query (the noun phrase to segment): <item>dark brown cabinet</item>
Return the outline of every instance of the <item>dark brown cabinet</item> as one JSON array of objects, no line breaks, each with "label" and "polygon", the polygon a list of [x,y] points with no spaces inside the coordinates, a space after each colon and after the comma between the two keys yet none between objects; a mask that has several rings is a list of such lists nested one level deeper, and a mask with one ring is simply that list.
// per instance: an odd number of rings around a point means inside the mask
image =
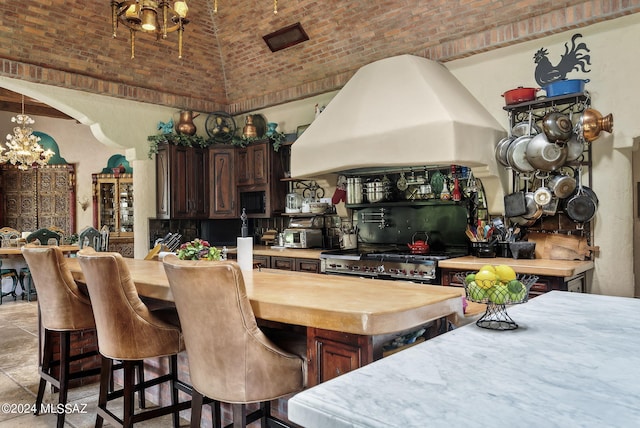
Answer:
[{"label": "dark brown cabinet", "polygon": [[292,271],[295,270],[295,259],[289,257],[271,256],[271,268],[276,269],[284,270],[288,270]]},{"label": "dark brown cabinet", "polygon": [[373,361],[373,351],[372,342],[369,337],[327,330],[307,328],[307,345],[309,350],[314,350],[307,355],[315,354],[317,358],[308,360],[308,386],[313,386],[334,378],[340,375],[356,369]]},{"label": "dark brown cabinet", "polygon": [[280,180],[284,177],[284,153],[274,152],[269,139],[250,143],[247,147],[236,150],[236,172],[238,191],[238,212],[241,214],[243,207],[249,217],[258,218],[267,218],[284,211],[285,197],[287,190],[286,183]]},{"label": "dark brown cabinet", "polygon": [[209,149],[209,157],[210,189],[209,203],[210,207],[209,218],[213,219],[234,218],[238,218],[238,214],[236,198],[236,166],[235,162],[236,154],[236,148],[228,146],[214,146]]},{"label": "dark brown cabinet", "polygon": [[163,144],[158,147],[156,159],[156,178],[157,218],[184,219],[203,219],[209,217],[209,153],[207,149],[192,147],[179,146],[168,144]]},{"label": "dark brown cabinet", "polygon": [[237,182],[239,186],[265,184],[268,182],[269,169],[269,152],[271,148],[268,141],[253,143],[244,148],[238,150],[237,159],[238,157],[238,177]]}]

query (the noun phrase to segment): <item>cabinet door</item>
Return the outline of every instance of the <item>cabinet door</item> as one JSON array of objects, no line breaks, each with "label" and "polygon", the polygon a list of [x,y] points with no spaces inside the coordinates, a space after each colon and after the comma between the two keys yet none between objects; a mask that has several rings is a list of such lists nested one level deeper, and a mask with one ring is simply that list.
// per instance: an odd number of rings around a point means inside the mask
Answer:
[{"label": "cabinet door", "polygon": [[193,192],[192,185],[192,181],[193,173],[191,168],[193,168],[192,161],[192,149],[188,147],[176,146],[172,146],[172,155],[169,160],[170,175],[171,183],[169,191],[169,195],[171,207],[171,218],[186,218],[190,217],[191,211],[191,203],[190,199]]},{"label": "cabinet door", "polygon": [[97,225],[93,226],[99,229],[106,225],[111,233],[118,231],[116,220],[118,213],[118,194],[117,183],[115,179],[106,179],[98,179],[97,185],[98,195],[98,218]]},{"label": "cabinet door", "polygon": [[271,256],[271,268],[275,269],[288,270],[294,271],[295,265],[294,258]]},{"label": "cabinet door", "polygon": [[237,173],[237,185],[248,185],[252,184],[251,166],[252,162],[248,148],[238,149],[236,156]]},{"label": "cabinet door", "polygon": [[251,157],[251,163],[253,180],[252,184],[265,184],[268,182],[269,172],[269,153],[267,150],[270,148],[268,143],[260,143],[250,147]]},{"label": "cabinet door", "polygon": [[162,145],[158,147],[158,152],[156,155],[156,214],[157,218],[164,219],[170,218],[171,214],[170,192],[171,188],[170,177],[171,179],[169,158],[170,160],[169,150],[167,145]]},{"label": "cabinet door", "polygon": [[118,230],[121,236],[133,236],[134,216],[133,178],[122,178],[118,180],[119,194],[119,205],[117,230]]},{"label": "cabinet door", "polygon": [[191,148],[191,154],[188,158],[189,169],[187,171],[188,208],[189,217],[203,219],[208,217],[209,213],[209,153],[208,149]]},{"label": "cabinet door", "polygon": [[313,328],[307,328],[308,363],[308,387],[313,386],[368,364],[373,361],[373,349],[371,337],[338,332]]},{"label": "cabinet door", "polygon": [[211,185],[209,202],[210,206],[209,218],[237,218],[236,201],[235,154],[235,148],[210,149],[209,157],[210,171],[210,179]]},{"label": "cabinet door", "polygon": [[301,271],[315,273],[320,273],[320,261],[311,259],[302,259],[296,258],[295,261],[296,266],[295,267],[295,271]]}]

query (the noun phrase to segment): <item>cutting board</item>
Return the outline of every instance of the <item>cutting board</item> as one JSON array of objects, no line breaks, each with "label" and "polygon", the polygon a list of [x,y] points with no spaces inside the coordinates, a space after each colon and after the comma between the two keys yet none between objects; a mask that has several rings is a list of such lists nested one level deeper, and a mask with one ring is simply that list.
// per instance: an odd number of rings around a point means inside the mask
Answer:
[{"label": "cutting board", "polygon": [[528,234],[528,240],[532,242],[536,242],[535,257],[541,259],[570,260],[583,260],[591,254],[591,251],[597,251],[598,247],[588,245],[586,237],[581,237],[556,233],[535,233],[533,232]]}]

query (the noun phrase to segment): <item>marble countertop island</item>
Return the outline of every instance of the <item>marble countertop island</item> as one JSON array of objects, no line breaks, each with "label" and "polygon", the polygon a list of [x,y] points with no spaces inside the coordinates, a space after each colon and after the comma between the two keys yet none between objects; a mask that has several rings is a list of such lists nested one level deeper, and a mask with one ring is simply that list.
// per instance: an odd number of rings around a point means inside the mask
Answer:
[{"label": "marble countertop island", "polygon": [[470,324],[378,361],[297,394],[289,402],[289,420],[306,427],[489,427],[634,427],[640,425],[640,299],[552,291],[521,305],[508,307],[508,313],[520,327],[511,331],[486,330]]}]

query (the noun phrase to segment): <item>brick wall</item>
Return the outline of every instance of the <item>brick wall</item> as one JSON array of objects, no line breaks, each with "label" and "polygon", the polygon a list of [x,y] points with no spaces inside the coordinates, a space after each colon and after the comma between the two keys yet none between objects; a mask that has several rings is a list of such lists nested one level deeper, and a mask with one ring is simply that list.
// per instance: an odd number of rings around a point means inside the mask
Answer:
[{"label": "brick wall", "polygon": [[[409,53],[444,62],[640,11],[640,0],[581,0],[551,1],[519,0],[396,0],[380,1],[304,0],[279,2],[279,14],[273,15],[269,0],[220,1],[218,15],[212,14],[211,2],[193,1],[189,2],[191,21],[186,30],[183,60],[177,58],[177,34],[170,34],[167,40],[157,41],[150,35],[138,34],[136,38],[136,59],[130,60],[128,30],[121,26],[113,40],[109,2],[64,1],[31,0],[26,2],[1,2],[0,8],[0,75],[122,98],[200,111],[224,110],[237,114],[306,97],[340,88],[360,66],[376,60],[395,55]],[[301,22],[310,37],[309,41],[272,54],[261,37],[295,22]]]}]

